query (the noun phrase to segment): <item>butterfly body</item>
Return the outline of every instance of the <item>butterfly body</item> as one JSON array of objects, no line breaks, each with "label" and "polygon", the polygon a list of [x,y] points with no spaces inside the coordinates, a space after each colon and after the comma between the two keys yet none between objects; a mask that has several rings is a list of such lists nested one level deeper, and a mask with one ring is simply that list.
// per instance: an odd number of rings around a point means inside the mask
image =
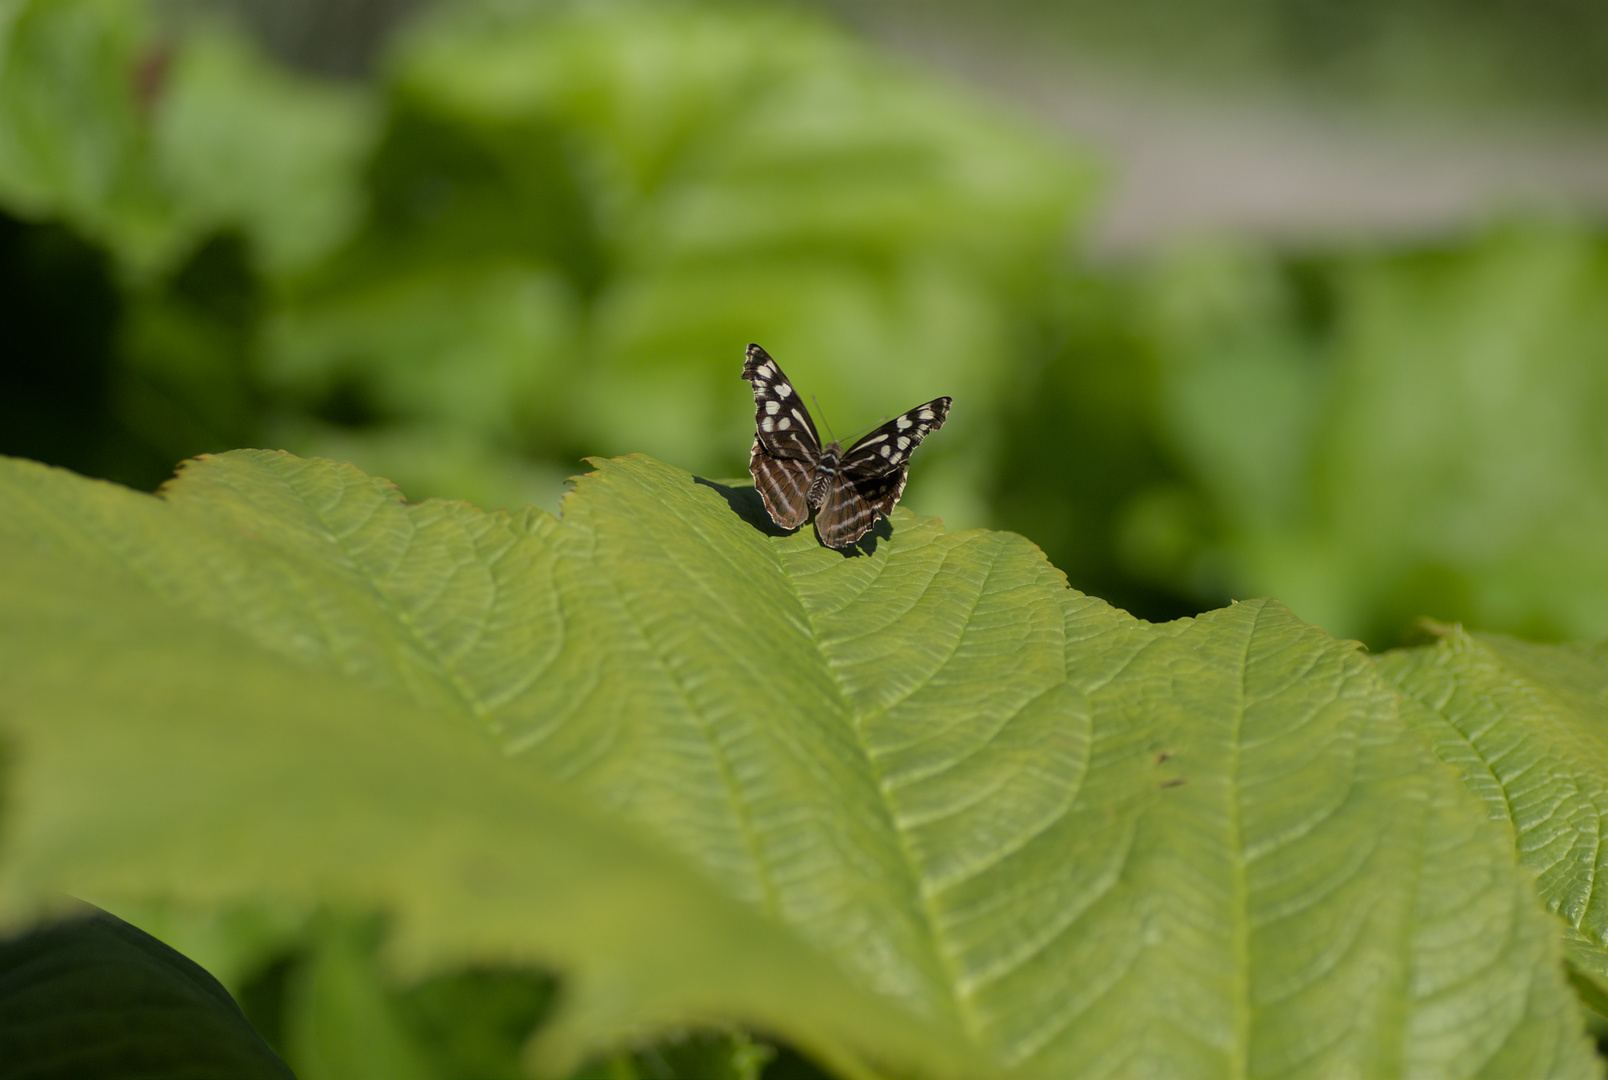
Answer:
[{"label": "butterfly body", "polygon": [[932,400],[881,425],[844,450],[839,442],[822,443],[806,407],[775,361],[758,345],[749,345],[742,376],[753,385],[756,408],[756,434],[750,457],[750,470],[770,518],[783,528],[798,528],[816,511],[816,527],[823,544],[839,549],[855,542],[897,503],[907,480],[909,455],[928,433],[942,426],[952,400],[947,397]]},{"label": "butterfly body", "polygon": [[834,441],[823,447],[816,464],[815,472],[807,493],[807,502],[812,509],[819,509],[830,491],[840,469],[842,452],[840,443]]}]

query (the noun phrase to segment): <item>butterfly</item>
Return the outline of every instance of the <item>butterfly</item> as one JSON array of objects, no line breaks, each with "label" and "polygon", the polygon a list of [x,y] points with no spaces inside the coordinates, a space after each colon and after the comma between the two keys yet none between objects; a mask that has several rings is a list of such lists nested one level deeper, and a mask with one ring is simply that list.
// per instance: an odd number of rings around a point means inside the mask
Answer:
[{"label": "butterfly", "polygon": [[758,345],[750,344],[741,376],[752,384],[756,408],[756,431],[749,468],[769,516],[779,527],[791,529],[802,525],[814,508],[820,541],[837,550],[855,542],[898,502],[906,484],[909,456],[926,436],[943,424],[953,399],[940,396],[887,422],[853,443],[845,452],[837,441],[823,445],[806,407],[775,361]]}]

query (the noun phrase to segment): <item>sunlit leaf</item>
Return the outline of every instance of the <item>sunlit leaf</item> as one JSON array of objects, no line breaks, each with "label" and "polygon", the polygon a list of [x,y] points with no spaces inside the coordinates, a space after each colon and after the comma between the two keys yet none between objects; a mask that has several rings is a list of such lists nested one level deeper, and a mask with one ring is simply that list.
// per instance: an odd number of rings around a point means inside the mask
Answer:
[{"label": "sunlit leaf", "polygon": [[201,905],[267,896],[387,912],[397,959],[419,970],[477,960],[550,964],[565,979],[556,1022],[542,1040],[550,1062],[637,1032],[725,1019],[771,1031],[848,1072],[890,1065],[922,1075],[1575,1075],[1595,1071],[1552,925],[1495,825],[1399,717],[1397,697],[1363,654],[1262,601],[1154,627],[1071,591],[1031,544],[1008,533],[954,532],[900,510],[859,555],[823,549],[808,530],[776,537],[750,491],[710,483],[642,457],[608,461],[579,482],[562,513],[487,514],[463,503],[404,504],[389,486],[345,466],[250,450],[194,463],[157,499],[13,461],[0,474],[0,687],[17,751],[15,808],[1,878],[14,904],[51,888],[99,898],[160,893]]},{"label": "sunlit leaf", "polygon": [[[1442,627],[1435,645],[1393,652],[1381,659],[1381,670],[1403,690],[1414,706],[1408,715],[1439,756],[1459,769],[1467,786],[1487,805],[1491,817],[1511,826],[1522,864],[1533,873],[1542,899],[1570,926],[1569,955],[1583,976],[1608,987],[1608,903],[1598,882],[1608,865],[1600,835],[1608,803],[1608,652],[1600,645],[1541,645],[1499,635],[1469,635],[1459,627]],[[1597,1008],[1608,1000],[1599,988]]]}]

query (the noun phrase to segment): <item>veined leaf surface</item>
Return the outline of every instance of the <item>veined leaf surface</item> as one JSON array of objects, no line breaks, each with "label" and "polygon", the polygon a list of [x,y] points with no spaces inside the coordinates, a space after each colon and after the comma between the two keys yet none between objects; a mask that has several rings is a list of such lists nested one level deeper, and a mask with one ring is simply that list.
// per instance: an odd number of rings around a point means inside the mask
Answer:
[{"label": "veined leaf surface", "polygon": [[1382,670],[1411,700],[1410,720],[1429,738],[1438,755],[1461,770],[1466,785],[1487,805],[1491,817],[1511,825],[1521,862],[1534,873],[1542,898],[1569,926],[1568,954],[1579,973],[1601,985],[1599,1007],[1608,1002],[1608,904],[1599,885],[1608,865],[1603,843],[1604,821],[1608,813],[1608,652],[1603,645],[1543,645],[1499,635],[1471,635],[1456,626],[1444,628],[1433,646],[1393,652],[1381,661]]},{"label": "veined leaf surface", "polygon": [[849,1073],[891,1068],[922,1075],[1577,1075],[1597,1070],[1559,966],[1555,932],[1496,826],[1402,721],[1396,695],[1359,651],[1261,601],[1155,627],[1079,594],[1020,536],[953,532],[900,510],[868,553],[845,559],[804,532],[774,537],[752,496],[639,457],[603,462],[567,499],[563,515],[485,513],[459,502],[404,503],[394,488],[344,465],[244,450],[193,463],[156,499],[18,461],[0,467],[0,686],[16,745],[16,792],[2,879],[14,902],[54,887],[99,899],[156,893],[205,903],[268,894],[370,905],[395,915],[400,955],[424,964],[498,955],[552,962],[574,983],[549,1046],[557,1057],[636,1029],[725,1017],[784,1034]]}]

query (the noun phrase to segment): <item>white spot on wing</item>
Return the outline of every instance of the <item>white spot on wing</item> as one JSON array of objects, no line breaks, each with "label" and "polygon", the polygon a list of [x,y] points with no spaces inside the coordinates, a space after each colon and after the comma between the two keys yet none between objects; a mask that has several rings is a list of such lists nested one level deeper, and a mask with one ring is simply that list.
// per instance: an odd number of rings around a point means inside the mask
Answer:
[{"label": "white spot on wing", "polygon": [[892,447],[884,444],[881,448],[881,455],[886,458],[890,456]]},{"label": "white spot on wing", "polygon": [[787,382],[781,382],[775,385],[775,391],[777,395],[784,398],[788,396],[792,393],[792,388]]},{"label": "white spot on wing", "polygon": [[897,427],[901,430],[907,429],[913,426],[913,422],[906,416],[901,416],[896,421]]},{"label": "white spot on wing", "polygon": [[[784,417],[776,421],[775,427],[779,430],[786,430],[790,428],[791,422],[788,418]],[[771,422],[768,418],[766,421],[767,429]]]},{"label": "white spot on wing", "polygon": [[930,421],[934,419],[934,415],[932,410],[923,408],[918,414],[919,419],[926,421]]},{"label": "white spot on wing", "polygon": [[901,435],[897,440],[897,444],[900,450],[907,448],[910,442],[909,438]]},{"label": "white spot on wing", "polygon": [[768,401],[764,403],[764,410],[769,415],[775,415],[780,410],[780,404],[775,401]]}]

